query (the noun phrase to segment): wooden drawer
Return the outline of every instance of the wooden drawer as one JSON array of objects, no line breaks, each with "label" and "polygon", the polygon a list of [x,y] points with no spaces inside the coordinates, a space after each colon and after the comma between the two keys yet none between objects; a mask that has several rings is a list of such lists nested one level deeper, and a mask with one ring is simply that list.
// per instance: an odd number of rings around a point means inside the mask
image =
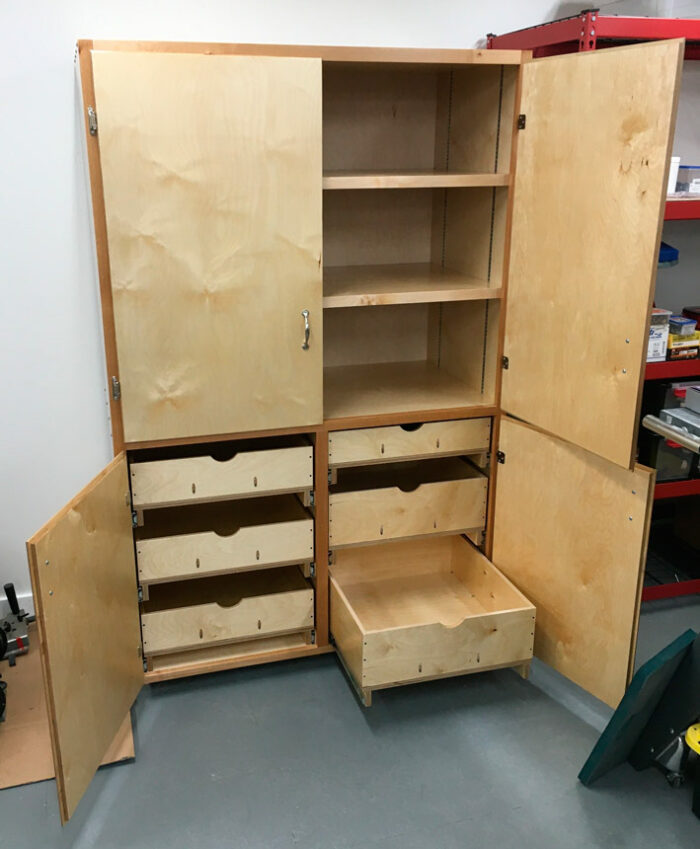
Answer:
[{"label": "wooden drawer", "polygon": [[487,491],[487,477],[474,466],[458,458],[446,459],[343,470],[340,474],[338,485],[333,487],[329,499],[329,541],[331,548],[426,535],[481,529],[485,522]]},{"label": "wooden drawer", "polygon": [[144,652],[146,656],[262,637],[311,629],[314,625],[314,592],[296,565],[272,570],[214,577],[195,581],[163,584],[152,587],[150,599],[143,603],[141,617]]},{"label": "wooden drawer", "polygon": [[292,564],[308,563],[313,560],[314,544],[314,520],[293,494],[266,498],[203,504],[168,508],[147,512],[144,526],[136,529],[136,551],[139,582],[148,598],[149,586],[157,583]]},{"label": "wooden drawer", "polygon": [[131,463],[132,504],[135,510],[284,493],[310,491],[313,487],[313,447],[299,439],[288,441],[299,443],[256,450],[241,450],[229,449],[219,453]]},{"label": "wooden drawer", "polygon": [[329,434],[329,467],[334,468],[355,465],[364,465],[402,460],[488,452],[490,443],[491,420],[487,418],[401,425],[333,432]]},{"label": "wooden drawer", "polygon": [[331,568],[330,625],[337,648],[346,666],[368,703],[371,690],[415,681],[528,663],[532,657],[536,608],[473,546],[461,536],[451,536],[339,551]]}]

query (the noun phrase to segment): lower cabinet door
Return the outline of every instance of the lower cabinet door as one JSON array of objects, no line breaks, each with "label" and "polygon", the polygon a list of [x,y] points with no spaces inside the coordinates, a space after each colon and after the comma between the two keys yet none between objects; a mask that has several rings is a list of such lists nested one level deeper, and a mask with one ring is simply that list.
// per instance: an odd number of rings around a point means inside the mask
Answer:
[{"label": "lower cabinet door", "polygon": [[314,623],[314,592],[297,565],[284,568],[230,575],[152,586],[149,600],[143,603],[141,621],[145,656],[149,656],[224,643],[258,639],[262,637],[313,629]]},{"label": "lower cabinet door", "polygon": [[536,608],[468,540],[456,535],[337,551],[331,570],[331,631],[343,662],[366,701],[372,690],[429,679],[528,663],[532,658]]}]

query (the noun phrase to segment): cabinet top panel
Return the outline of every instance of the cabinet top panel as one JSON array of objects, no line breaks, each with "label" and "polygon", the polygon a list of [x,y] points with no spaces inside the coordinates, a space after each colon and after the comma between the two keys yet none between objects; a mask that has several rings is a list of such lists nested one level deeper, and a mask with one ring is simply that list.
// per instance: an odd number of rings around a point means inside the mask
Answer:
[{"label": "cabinet top panel", "polygon": [[327,62],[398,64],[408,63],[442,65],[469,64],[520,64],[529,53],[516,50],[397,48],[341,46],[249,44],[182,42],[86,40],[78,40],[78,50],[89,50],[147,52],[161,52],[257,55],[319,58]]}]

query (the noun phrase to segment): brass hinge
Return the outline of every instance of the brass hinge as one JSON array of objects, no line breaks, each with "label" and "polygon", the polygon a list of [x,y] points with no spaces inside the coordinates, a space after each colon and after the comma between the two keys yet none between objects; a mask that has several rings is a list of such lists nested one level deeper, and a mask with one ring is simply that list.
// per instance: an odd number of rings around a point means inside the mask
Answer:
[{"label": "brass hinge", "polygon": [[89,132],[91,136],[96,136],[98,131],[97,116],[95,111],[92,106],[88,106],[87,110],[88,118],[88,122]]},{"label": "brass hinge", "polygon": [[121,397],[121,389],[120,382],[116,376],[111,376],[111,389],[112,399],[115,401],[119,401]]},{"label": "brass hinge", "polygon": [[509,368],[509,358],[506,356],[502,356],[501,364],[503,369],[506,370]]},{"label": "brass hinge", "polygon": [[526,125],[526,115],[524,114],[520,114],[518,115],[517,126],[517,130],[521,130],[525,129]]},{"label": "brass hinge", "polygon": [[496,454],[497,462],[500,464],[505,464],[506,458],[505,452],[499,450]]}]

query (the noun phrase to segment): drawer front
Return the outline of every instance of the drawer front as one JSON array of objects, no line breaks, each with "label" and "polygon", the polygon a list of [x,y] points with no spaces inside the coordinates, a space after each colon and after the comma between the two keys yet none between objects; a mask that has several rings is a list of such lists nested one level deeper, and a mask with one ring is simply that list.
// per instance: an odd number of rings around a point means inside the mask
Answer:
[{"label": "drawer front", "polygon": [[242,527],[230,536],[220,536],[214,532],[208,532],[139,540],[136,547],[139,582],[145,586],[160,582],[283,565],[310,562],[313,558],[313,519]]},{"label": "drawer front", "polygon": [[337,468],[353,465],[362,465],[393,461],[484,452],[489,450],[491,421],[487,418],[425,423],[414,429],[410,426],[394,426],[333,432],[329,434],[329,466]]},{"label": "drawer front", "polygon": [[487,481],[485,477],[422,484],[413,492],[404,492],[396,487],[331,494],[329,500],[329,541],[332,548],[396,539],[477,529],[484,526],[486,513]]},{"label": "drawer front", "polygon": [[143,642],[145,656],[180,650],[203,647],[225,642],[233,642],[310,629],[314,627],[314,589],[308,588],[242,599],[233,607],[226,607],[213,603],[142,614]]},{"label": "drawer front", "polygon": [[313,450],[311,445],[258,451],[240,452],[227,461],[218,461],[209,456],[131,463],[132,504],[136,510],[234,498],[253,497],[280,493],[308,491],[313,488]]},{"label": "drawer front", "polygon": [[425,625],[412,628],[397,628],[366,635],[363,650],[362,687],[378,687],[506,666],[512,666],[532,659],[534,613],[516,610],[485,614],[481,617],[473,617],[452,628],[439,624]]}]

